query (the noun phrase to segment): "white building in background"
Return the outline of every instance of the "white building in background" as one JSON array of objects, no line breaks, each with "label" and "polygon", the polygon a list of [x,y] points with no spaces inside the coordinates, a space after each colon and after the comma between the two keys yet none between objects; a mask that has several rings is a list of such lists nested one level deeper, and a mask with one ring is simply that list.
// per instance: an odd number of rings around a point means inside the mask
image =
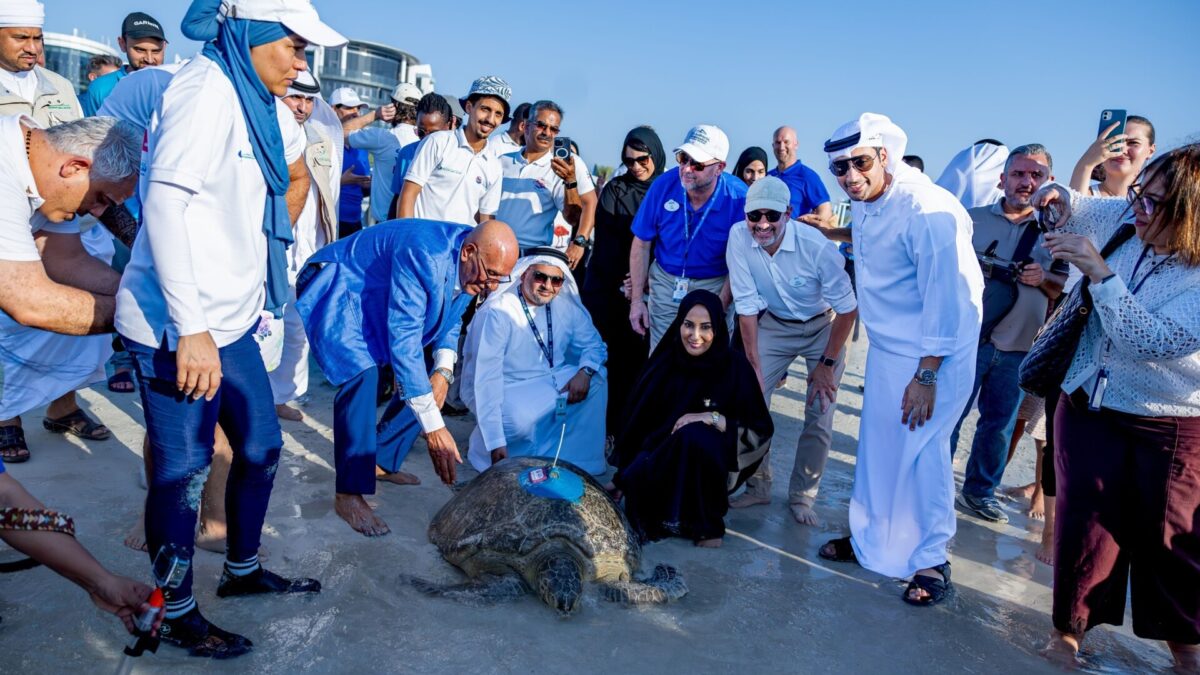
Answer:
[{"label": "white building in background", "polygon": [[89,81],[87,77],[90,59],[94,56],[104,54],[116,57],[124,63],[124,55],[114,47],[109,45],[82,37],[76,31],[71,35],[49,32],[44,32],[45,68],[62,76],[72,83],[80,94],[86,91]]},{"label": "white building in background", "polygon": [[417,58],[401,50],[382,44],[352,39],[347,45],[336,48],[313,47],[308,53],[310,68],[321,84],[323,96],[328,97],[335,88],[349,87],[356,91],[365,102],[373,106],[383,105],[390,101],[390,94],[397,84],[404,82],[413,84],[424,93],[434,92],[435,82],[430,65],[421,63]]}]

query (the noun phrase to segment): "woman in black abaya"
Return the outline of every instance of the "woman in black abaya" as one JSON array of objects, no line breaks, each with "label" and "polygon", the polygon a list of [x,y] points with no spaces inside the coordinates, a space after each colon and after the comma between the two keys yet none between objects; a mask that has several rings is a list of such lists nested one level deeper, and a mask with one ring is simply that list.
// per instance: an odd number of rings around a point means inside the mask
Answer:
[{"label": "woman in black abaya", "polygon": [[698,546],[719,547],[725,532],[723,517],[728,509],[728,494],[736,490],[761,462],[773,432],[773,424],[753,370],[743,354],[731,350],[721,301],[715,294],[700,289],[688,294],[682,301],[677,317],[650,359],[631,395],[624,416],[626,423],[616,443],[612,460],[619,467],[613,483],[625,495],[625,512],[634,527],[646,541],[676,536],[692,539]]}]

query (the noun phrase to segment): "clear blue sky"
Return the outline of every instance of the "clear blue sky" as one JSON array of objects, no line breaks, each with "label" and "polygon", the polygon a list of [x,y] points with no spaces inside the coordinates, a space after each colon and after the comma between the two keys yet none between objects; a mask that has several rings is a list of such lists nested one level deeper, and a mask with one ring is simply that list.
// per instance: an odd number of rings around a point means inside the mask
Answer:
[{"label": "clear blue sky", "polygon": [[[1160,151],[1200,137],[1200,62],[1195,55],[1195,32],[1200,23],[1200,3],[1195,0],[1009,2],[824,2],[739,0],[735,2],[630,0],[587,2],[414,2],[407,0],[315,0],[323,19],[347,36],[394,45],[431,64],[440,92],[463,93],[476,76],[496,73],[511,82],[516,100],[555,99],[565,110],[563,133],[577,139],[588,162],[615,165],[625,132],[638,124],[653,124],[669,152],[693,123],[715,123],[731,136],[730,166],[744,147],[758,144],[769,151],[771,132],[782,123],[798,128],[801,160],[819,169],[836,201],[842,196],[826,170],[821,144],[838,125],[866,110],[887,114],[909,133],[909,152],[921,155],[935,178],[953,154],[981,137],[996,137],[1010,146],[1039,141],[1053,152],[1056,174],[1065,181],[1078,157],[1094,137],[1100,110],[1119,107],[1148,117],[1156,124]],[[47,0],[47,31],[70,32],[74,27],[94,39],[114,38],[127,11],[148,10],[167,29],[170,59],[197,51],[178,31],[187,0]]]}]

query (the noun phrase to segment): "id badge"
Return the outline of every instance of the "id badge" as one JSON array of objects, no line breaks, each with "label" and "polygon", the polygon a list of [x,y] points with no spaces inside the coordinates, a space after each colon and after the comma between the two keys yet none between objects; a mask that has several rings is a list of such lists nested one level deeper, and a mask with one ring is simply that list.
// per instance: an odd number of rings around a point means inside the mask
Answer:
[{"label": "id badge", "polygon": [[681,302],[688,293],[689,280],[681,277],[676,280],[672,299],[676,302]]},{"label": "id badge", "polygon": [[557,396],[555,411],[556,418],[560,423],[565,421],[567,414],[567,397],[565,394]]},{"label": "id badge", "polygon": [[1089,398],[1088,407],[1091,412],[1099,411],[1101,407],[1106,389],[1108,379],[1106,369],[1102,368],[1098,373],[1095,384]]}]

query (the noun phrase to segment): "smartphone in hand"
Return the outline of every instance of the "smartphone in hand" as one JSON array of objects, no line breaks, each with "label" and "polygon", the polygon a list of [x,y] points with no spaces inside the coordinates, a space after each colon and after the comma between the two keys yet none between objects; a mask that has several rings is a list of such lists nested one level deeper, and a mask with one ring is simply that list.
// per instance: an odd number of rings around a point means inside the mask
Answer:
[{"label": "smartphone in hand", "polygon": [[1107,134],[1106,138],[1111,138],[1117,135],[1124,134],[1127,116],[1126,110],[1122,109],[1106,109],[1102,111],[1097,132],[1098,135],[1102,133],[1115,122],[1119,125]]}]

